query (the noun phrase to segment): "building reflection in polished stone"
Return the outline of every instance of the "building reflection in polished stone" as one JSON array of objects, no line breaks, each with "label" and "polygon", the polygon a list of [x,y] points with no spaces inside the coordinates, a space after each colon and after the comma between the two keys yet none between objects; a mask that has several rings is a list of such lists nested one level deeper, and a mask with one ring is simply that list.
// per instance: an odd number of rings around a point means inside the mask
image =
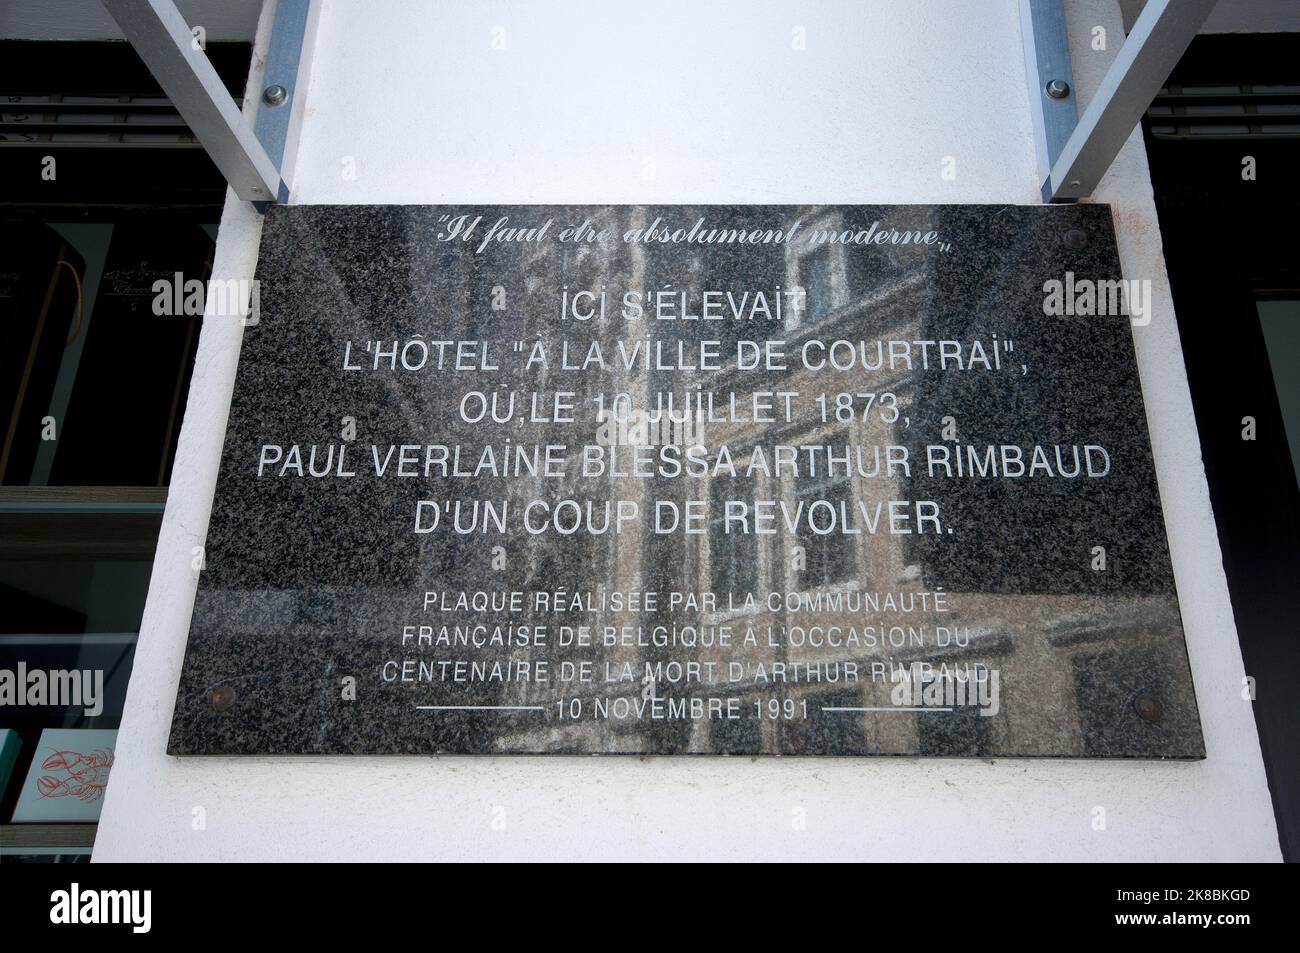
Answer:
[{"label": "building reflection in polished stone", "polygon": [[[599,221],[617,236],[659,220],[836,233],[873,224],[937,232],[945,245],[556,243],[489,248],[432,241],[446,210],[419,208],[274,208],[262,242],[262,325],[246,337],[171,744],[173,751],[574,752],[1197,758],[1204,755],[1126,317],[1056,318],[1043,315],[1043,281],[1066,274],[1119,277],[1106,207],[737,207],[490,208],[485,219]],[[330,443],[342,415],[356,418],[360,444],[459,444],[474,461],[484,446],[564,445],[565,474],[260,482],[249,466],[264,442]],[[344,376],[328,366],[344,339],[402,339],[416,331],[444,341],[487,340],[497,355],[565,341],[575,365],[596,345],[607,355],[651,344],[695,354],[703,340],[730,358],[708,371],[613,361],[576,371],[506,360],[494,371]],[[410,534],[408,519],[418,500],[505,500],[513,513],[539,501],[635,502],[643,519],[619,533]],[[399,642],[409,624],[613,627],[620,643],[454,651]],[[558,591],[599,604],[612,593],[659,593],[653,611],[422,613],[425,591]],[[615,313],[625,294],[672,290],[689,311],[705,290],[783,296],[781,315],[743,320],[626,320]],[[453,411],[471,391],[547,395],[570,390],[578,422],[462,423]],[[431,662],[452,656],[514,663],[498,681],[384,680],[378,669],[395,658]],[[605,320],[560,320],[559,304],[584,291],[610,301]],[[779,342],[785,368],[738,366],[737,341]],[[657,507],[702,514],[699,534],[652,532]],[[693,447],[705,475],[659,473]],[[557,683],[563,663],[591,665],[590,684]],[[703,717],[637,717],[653,699],[677,714],[699,705]],[[714,408],[666,422],[657,413],[670,395],[674,406]],[[214,712],[211,687],[229,682],[239,702]],[[357,700],[340,699],[340,674],[357,677]],[[663,630],[688,642],[661,647],[642,634]],[[1036,474],[990,476],[1020,460]],[[532,678],[545,659],[553,679]]]}]

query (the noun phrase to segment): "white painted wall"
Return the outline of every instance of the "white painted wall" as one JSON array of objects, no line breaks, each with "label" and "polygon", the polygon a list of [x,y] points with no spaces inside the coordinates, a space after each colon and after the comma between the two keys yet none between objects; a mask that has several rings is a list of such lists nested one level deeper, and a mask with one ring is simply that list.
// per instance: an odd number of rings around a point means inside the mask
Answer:
[{"label": "white painted wall", "polygon": [[[1279,848],[1250,706],[1239,698],[1242,668],[1201,461],[1141,140],[1136,132],[1096,195],[1114,204],[1126,276],[1155,281],[1155,320],[1137,332],[1137,351],[1208,754],[1195,764],[1003,760],[486,757],[170,758],[164,751],[195,589],[189,554],[205,532],[237,358],[238,330],[227,323],[205,323],[111,783],[95,851],[96,860],[161,859],[764,858],[894,860],[924,858],[1174,860],[1279,859]],[[405,0],[366,4],[329,0],[323,13],[295,186],[298,202],[1037,202],[1038,192],[1016,5],[1008,0],[871,0],[867,2],[539,2],[483,5]],[[1070,0],[1076,80],[1086,100],[1116,49],[1094,54],[1085,42],[1092,24],[1123,36],[1116,0]],[[247,206],[231,201],[223,219],[213,276],[250,277],[260,222]],[[940,161],[957,157],[957,181],[941,180]],[[807,51],[791,50],[791,30],[807,29]],[[490,48],[495,26],[506,28],[507,52]],[[339,175],[348,154],[357,161],[355,182]],[[1104,833],[1090,826],[1097,805],[1108,812]],[[195,807],[206,812],[206,830],[191,829]],[[647,156],[655,158],[657,177],[641,178]],[[492,828],[496,808],[504,809],[505,830]],[[797,809],[804,811],[806,830],[792,829]]]}]

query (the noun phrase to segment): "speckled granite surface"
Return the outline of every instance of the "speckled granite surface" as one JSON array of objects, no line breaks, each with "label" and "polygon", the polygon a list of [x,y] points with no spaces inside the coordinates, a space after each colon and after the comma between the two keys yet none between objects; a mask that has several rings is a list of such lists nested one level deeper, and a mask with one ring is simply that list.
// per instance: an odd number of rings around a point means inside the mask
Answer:
[{"label": "speckled granite surface", "polygon": [[[269,209],[260,247],[258,321],[246,331],[169,749],[173,753],[671,753],[1196,758],[1204,755],[1133,356],[1141,316],[1044,313],[1045,282],[1060,281],[1077,312],[1091,283],[1120,278],[1108,207],[289,207]],[[653,411],[669,399],[702,405],[705,418],[667,433],[632,415],[621,428],[596,416],[599,407]],[[469,240],[438,240],[460,215],[482,216]]]}]

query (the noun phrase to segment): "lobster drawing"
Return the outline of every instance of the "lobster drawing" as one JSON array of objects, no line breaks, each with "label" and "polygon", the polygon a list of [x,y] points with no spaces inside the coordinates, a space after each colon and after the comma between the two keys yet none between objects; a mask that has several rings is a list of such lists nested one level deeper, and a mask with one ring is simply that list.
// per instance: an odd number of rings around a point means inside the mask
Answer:
[{"label": "lobster drawing", "polygon": [[76,797],[86,803],[102,799],[114,760],[113,751],[109,749],[98,749],[89,754],[72,751],[58,751],[49,756],[42,764],[43,769],[60,773],[40,776],[37,781],[37,787],[42,797]]}]

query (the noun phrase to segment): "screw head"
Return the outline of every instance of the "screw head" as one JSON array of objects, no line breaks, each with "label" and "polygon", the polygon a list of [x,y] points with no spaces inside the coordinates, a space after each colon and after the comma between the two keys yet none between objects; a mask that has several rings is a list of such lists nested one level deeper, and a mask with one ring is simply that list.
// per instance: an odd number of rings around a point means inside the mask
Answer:
[{"label": "screw head", "polygon": [[1069,83],[1059,79],[1052,79],[1046,85],[1046,91],[1048,96],[1054,99],[1065,99],[1070,95],[1071,89]]},{"label": "screw head", "polygon": [[1161,721],[1163,714],[1163,706],[1157,699],[1145,694],[1138,694],[1134,699],[1134,708],[1139,717],[1146,721],[1155,723]]},{"label": "screw head", "polygon": [[1064,244],[1069,248],[1076,251],[1083,249],[1087,243],[1087,234],[1082,230],[1077,228],[1068,230],[1063,237]]},{"label": "screw head", "polygon": [[214,688],[210,694],[210,703],[213,709],[217,711],[224,711],[230,708],[234,704],[236,697],[235,691],[232,686],[221,685]]},{"label": "screw head", "polygon": [[267,86],[263,93],[263,99],[266,104],[272,106],[278,106],[287,101],[288,95],[287,89],[283,86],[278,84]]}]

